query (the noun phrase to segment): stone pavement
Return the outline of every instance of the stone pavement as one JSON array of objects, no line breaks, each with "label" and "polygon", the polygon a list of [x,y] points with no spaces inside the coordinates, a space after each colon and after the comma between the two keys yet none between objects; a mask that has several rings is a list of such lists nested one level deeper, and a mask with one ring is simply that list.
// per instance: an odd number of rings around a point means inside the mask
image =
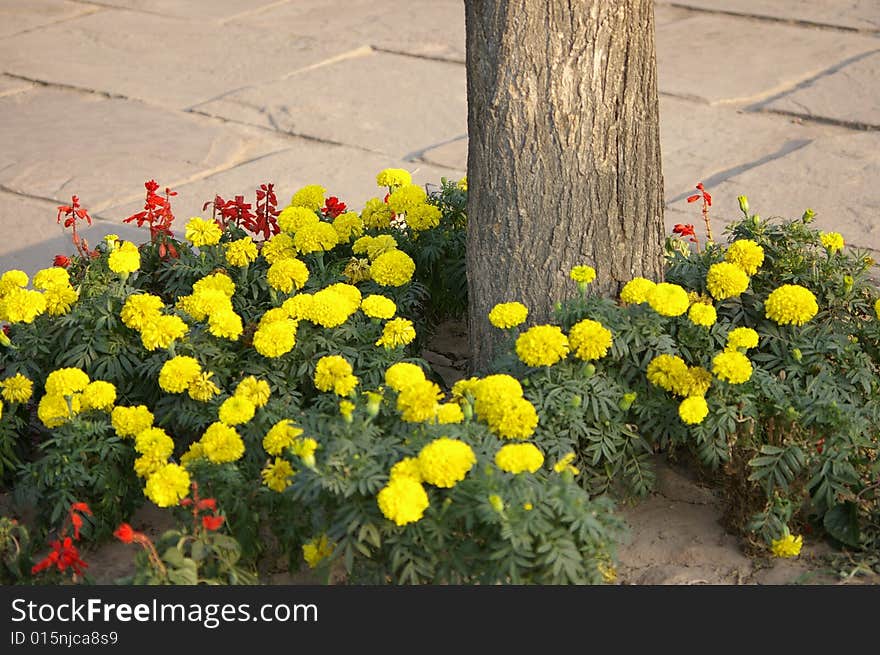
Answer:
[{"label": "stone pavement", "polygon": [[[215,195],[252,194],[259,183],[275,182],[281,202],[303,184],[319,182],[356,209],[377,192],[373,174],[388,165],[408,168],[418,183],[460,178],[465,172],[467,147],[463,1],[453,0],[0,0],[0,226],[5,236],[0,247],[0,271],[16,266],[31,272],[50,263],[52,255],[72,250],[55,219],[57,205],[76,193],[97,220],[86,233],[93,242],[108,232],[143,238],[119,220],[141,208],[144,181],[151,178],[180,192],[173,202],[179,227]],[[841,231],[850,245],[880,251],[880,2],[876,0],[658,0],[656,7],[663,160],[668,223],[700,223],[699,208],[684,200],[699,180],[714,194],[716,230],[738,214],[736,196],[745,193],[761,215],[799,216],[807,206],[817,211],[820,228]]]}]

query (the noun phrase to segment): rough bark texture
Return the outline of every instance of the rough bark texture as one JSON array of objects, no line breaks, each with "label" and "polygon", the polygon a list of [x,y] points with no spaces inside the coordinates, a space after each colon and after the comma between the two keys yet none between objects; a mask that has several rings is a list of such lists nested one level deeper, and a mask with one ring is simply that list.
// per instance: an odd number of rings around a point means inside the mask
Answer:
[{"label": "rough bark texture", "polygon": [[472,369],[484,370],[491,357],[497,333],[486,317],[494,303],[520,299],[530,308],[530,322],[546,320],[556,300],[577,291],[567,272],[577,264],[590,264],[598,270],[597,289],[604,294],[616,294],[624,283],[637,274],[657,280],[661,273],[663,206],[655,48],[653,0],[466,0],[469,155],[468,255],[469,314]]}]

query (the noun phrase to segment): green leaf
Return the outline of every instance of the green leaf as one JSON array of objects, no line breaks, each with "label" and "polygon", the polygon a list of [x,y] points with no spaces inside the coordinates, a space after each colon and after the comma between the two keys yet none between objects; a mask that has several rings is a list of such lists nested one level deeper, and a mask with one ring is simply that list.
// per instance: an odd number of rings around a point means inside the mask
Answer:
[{"label": "green leaf", "polygon": [[825,530],[835,539],[849,546],[858,547],[860,540],[860,533],[858,519],[858,513],[856,505],[850,502],[836,505],[829,510],[824,516],[823,523]]}]

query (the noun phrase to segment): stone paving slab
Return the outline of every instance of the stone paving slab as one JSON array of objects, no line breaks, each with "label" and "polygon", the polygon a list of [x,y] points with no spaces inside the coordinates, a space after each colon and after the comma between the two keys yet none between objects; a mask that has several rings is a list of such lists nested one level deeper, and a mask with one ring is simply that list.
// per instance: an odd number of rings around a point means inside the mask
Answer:
[{"label": "stone paving slab", "polygon": [[61,22],[77,17],[100,11],[100,7],[64,0],[0,0],[0,37],[6,37],[16,34],[36,29],[43,26]]},{"label": "stone paving slab", "polygon": [[66,202],[73,193],[79,195],[84,205],[96,213],[102,208],[132,198],[143,197],[145,181],[155,177],[161,185],[174,185],[282,148],[284,139],[246,127],[232,126],[183,113],[166,111],[155,107],[73,91],[43,88],[0,98],[0,142],[5,145],[0,151],[0,185],[18,193]]},{"label": "stone paving slab", "polygon": [[189,0],[87,0],[91,3],[106,7],[122,8],[145,13],[173,17],[199,19],[202,23],[230,21],[290,1],[289,0],[211,0],[208,5],[202,2]]},{"label": "stone paving slab", "polygon": [[811,23],[862,30],[880,30],[880,4],[875,0],[677,0],[666,4],[739,14],[746,16],[765,17],[788,21],[803,21]]},{"label": "stone paving slab", "polygon": [[428,163],[450,168],[462,170],[466,170],[467,166],[467,161],[468,145],[467,134],[463,134],[461,137],[435,147],[428,149],[421,153],[420,158]]},{"label": "stone paving slab", "polygon": [[[464,174],[464,170],[452,171],[421,163],[405,162],[386,155],[371,153],[348,147],[293,139],[289,148],[262,158],[175,188],[178,194],[171,202],[177,220],[175,224],[180,230],[190,216],[209,216],[211,211],[202,212],[204,202],[212,200],[218,194],[227,199],[243,194],[249,202],[254,202],[254,191],[261,183],[274,182],[280,208],[286,206],[295,191],[308,184],[319,184],[327,188],[327,195],[334,195],[347,204],[349,209],[360,211],[370,197],[382,197],[387,191],[376,186],[375,175],[386,167],[404,168],[412,172],[414,184],[439,184],[442,177],[458,180]],[[129,202],[101,212],[103,218],[115,221],[130,215],[141,208],[138,202]]]},{"label": "stone paving slab", "polygon": [[[6,236],[0,258],[0,272],[12,269],[20,269],[31,275],[36,271],[52,265],[55,254],[72,254],[75,250],[71,241],[71,233],[57,223],[57,205],[51,202],[23,197],[18,195],[0,191],[0,224],[7,226],[19,226],[13,233]],[[78,229],[92,247],[107,234],[114,233],[125,239],[143,239],[143,232],[127,225],[115,225],[106,221],[94,220],[92,226],[85,225]]]},{"label": "stone paving slab", "polygon": [[357,146],[401,158],[463,134],[467,129],[465,70],[462,65],[420,59],[381,52],[368,52],[360,56],[299,73],[283,81],[246,89],[195,107],[196,111],[245,123],[323,140]]},{"label": "stone paving slab", "polygon": [[335,57],[359,46],[342,36],[329,39],[286,35],[275,31],[259,31],[232,24],[219,28],[206,26],[203,21],[179,19],[123,10],[106,10],[36,31],[9,38],[0,43],[0,60],[4,71],[40,81],[73,86],[137,99],[153,104],[182,109],[236,89],[275,79]]},{"label": "stone paving slab", "polygon": [[377,2],[373,0],[294,0],[241,18],[236,23],[261,30],[277,30],[283,33],[312,37],[329,32],[382,49],[463,63],[465,59],[464,1],[460,0],[408,0],[404,2]]},{"label": "stone paving slab", "polygon": [[0,97],[14,94],[29,90],[35,86],[33,83],[11,77],[4,75],[0,75]]},{"label": "stone paving slab", "polygon": [[703,101],[711,104],[756,102],[790,88],[859,53],[877,49],[879,40],[870,36],[804,28],[775,23],[764,23],[721,15],[696,15],[692,17],[661,26],[656,29],[658,60],[659,88],[660,92]]},{"label": "stone paving slab", "polygon": [[793,91],[787,92],[768,102],[760,104],[758,108],[787,112],[807,117],[880,128],[880,49],[826,75],[799,86]]},{"label": "stone paving slab", "polygon": [[[850,132],[831,137],[819,138],[795,152],[734,176],[718,185],[707,187],[713,197],[712,215],[721,225],[740,216],[737,195],[748,195],[752,212],[765,217],[779,216],[790,219],[800,217],[808,207],[817,213],[815,225],[822,230],[841,232],[849,246],[880,250],[880,197],[876,182],[880,177],[880,132]],[[681,199],[670,206],[673,211],[678,211],[689,217],[687,221],[676,220],[677,214],[667,214],[667,221],[701,224],[702,220],[697,207],[689,208],[685,200]]]}]

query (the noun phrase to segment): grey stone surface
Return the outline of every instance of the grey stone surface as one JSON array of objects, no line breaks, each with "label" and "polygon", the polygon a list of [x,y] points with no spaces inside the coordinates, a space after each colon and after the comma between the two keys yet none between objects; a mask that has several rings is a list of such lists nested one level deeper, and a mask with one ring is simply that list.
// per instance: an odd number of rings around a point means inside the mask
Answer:
[{"label": "grey stone surface", "polygon": [[167,111],[141,104],[67,90],[37,88],[31,91],[0,98],[0,176],[0,183],[6,190],[65,202],[76,193],[88,208],[97,213],[110,204],[117,204],[128,198],[143,198],[145,181],[155,177],[161,185],[173,186],[232,166],[283,147],[280,138],[245,127],[226,125],[187,114]]},{"label": "grey stone surface", "polygon": [[880,128],[880,49],[835,70],[781,94],[776,98],[761,104],[759,108],[786,112],[812,118],[828,119],[843,123],[853,123]]},{"label": "grey stone surface", "polygon": [[787,21],[803,21],[811,23],[862,30],[880,30],[880,4],[873,0],[676,0],[670,3],[665,2],[657,3],[663,5],[670,4],[687,7],[738,14],[745,16],[764,17]]},{"label": "grey stone surface", "polygon": [[41,81],[74,86],[138,99],[148,103],[177,108],[185,108],[239,88],[282,77],[332,58],[357,47],[343,36],[330,39],[287,35],[274,30],[253,30],[230,24],[221,28],[210,26],[199,20],[185,20],[123,10],[106,10],[4,40],[0,45],[0,58],[4,71]]},{"label": "grey stone surface", "polygon": [[878,48],[878,39],[868,36],[805,28],[786,24],[749,21],[725,15],[695,15],[690,18],[657,27],[657,39],[659,86],[661,92],[700,100],[711,104],[755,102],[776,94],[816,75],[851,56]]},{"label": "grey stone surface", "polygon": [[35,86],[33,83],[11,77],[4,75],[0,75],[0,97],[14,94],[29,90]]},{"label": "grey stone surface", "polygon": [[100,7],[66,0],[0,0],[0,37],[6,37],[64,21],[80,16],[100,11]]},{"label": "grey stone surface", "polygon": [[197,111],[298,135],[357,146],[403,158],[409,154],[465,133],[468,128],[464,66],[379,52],[367,52],[363,55],[297,74],[284,81],[250,88],[198,106]]},{"label": "grey stone surface", "polygon": [[143,13],[174,17],[197,19],[204,23],[219,22],[228,22],[242,19],[251,14],[261,12],[281,4],[286,4],[290,0],[210,0],[210,4],[189,0],[88,0],[90,3],[106,7],[134,10]]},{"label": "grey stone surface", "polygon": [[[327,188],[327,195],[335,195],[352,209],[360,212],[366,200],[372,197],[383,197],[387,189],[376,187],[375,174],[387,167],[404,168],[413,173],[413,181],[418,184],[438,183],[442,175],[450,176],[448,171],[441,171],[428,165],[401,161],[385,155],[370,153],[344,146],[338,146],[301,140],[290,140],[287,149],[174,188],[179,194],[171,201],[177,220],[174,225],[180,230],[190,216],[208,216],[210,209],[202,213],[202,205],[218,194],[227,199],[240,194],[245,195],[249,202],[254,202],[254,191],[261,183],[274,182],[280,208],[286,205],[295,191],[308,184],[319,184]],[[114,220],[130,215],[141,208],[139,203],[130,201],[101,211],[102,217]],[[464,170],[456,173],[463,176]]]},{"label": "grey stone surface", "polygon": [[428,148],[421,153],[421,159],[427,162],[450,168],[465,170],[467,166],[467,158],[468,144],[466,134],[460,137],[434,147]]}]

